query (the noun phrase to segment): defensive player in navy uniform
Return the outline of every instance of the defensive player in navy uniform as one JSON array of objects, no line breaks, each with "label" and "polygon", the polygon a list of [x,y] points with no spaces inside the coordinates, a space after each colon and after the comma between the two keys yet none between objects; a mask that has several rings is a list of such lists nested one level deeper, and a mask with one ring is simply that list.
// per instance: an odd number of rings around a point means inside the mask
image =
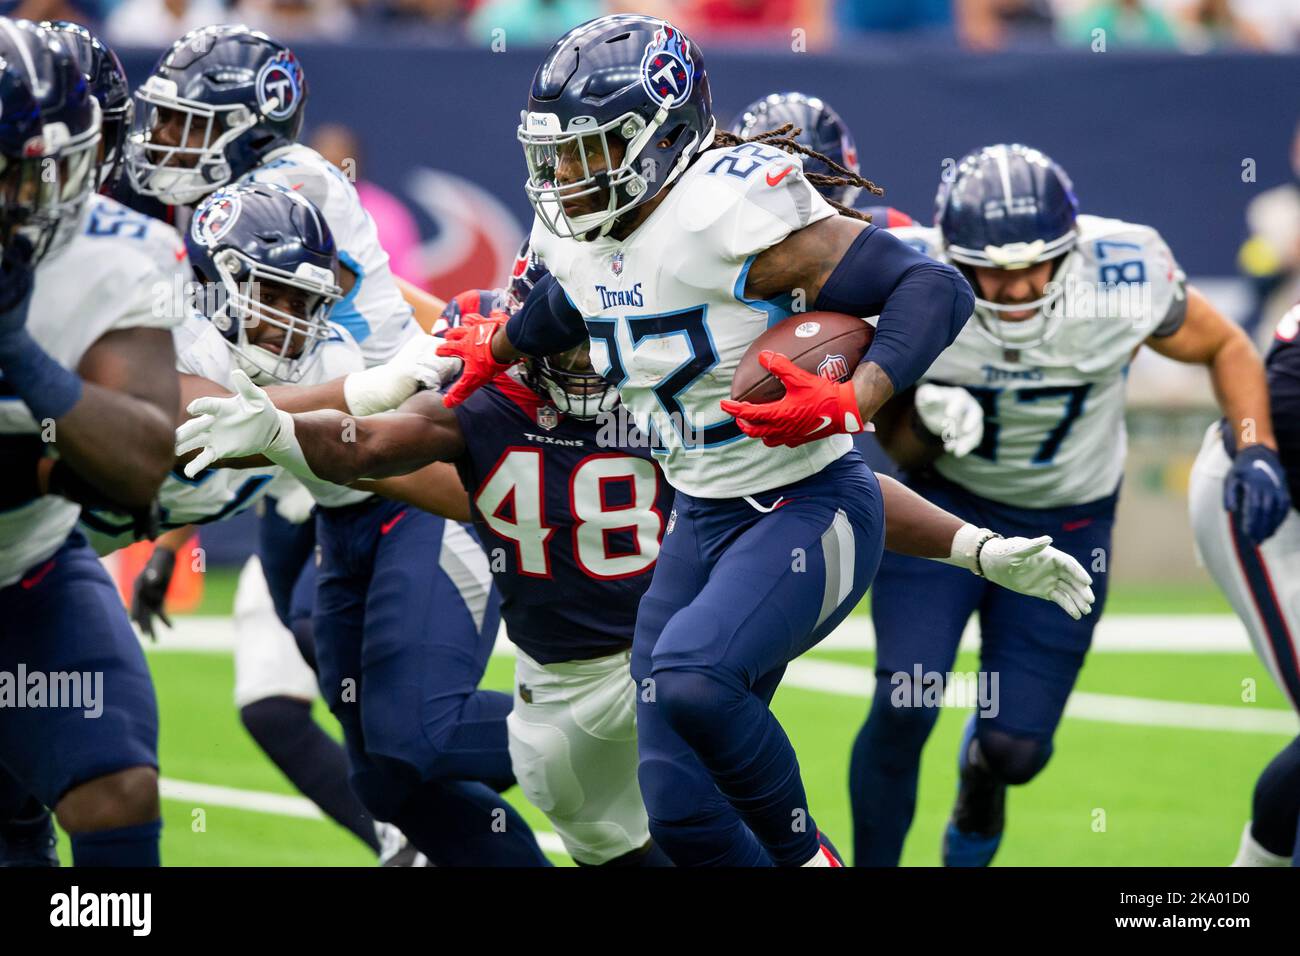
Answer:
[{"label": "defensive player in navy uniform", "polygon": [[[1249,506],[1262,525],[1279,519],[1286,509],[1285,487],[1280,484],[1262,363],[1246,336],[1190,287],[1158,232],[1146,226],[1081,214],[1065,171],[1041,152],[1021,145],[998,145],[969,153],[939,190],[935,228],[903,228],[894,235],[963,271],[977,291],[976,316],[926,372],[913,395],[901,395],[879,419],[883,444],[913,476],[913,487],[927,498],[967,520],[1032,536],[1049,535],[1093,573],[1099,607],[1105,600],[1115,506],[1125,461],[1124,402],[1126,373],[1135,352],[1144,344],[1171,359],[1206,365],[1238,448],[1232,481],[1250,493],[1233,498],[1233,511]],[[1052,756],[1053,737],[1100,615],[1072,621],[1041,613],[1042,606],[933,565],[891,555],[882,563],[872,607],[878,647],[876,700],[854,746],[851,775],[857,861],[875,865],[896,865],[913,815],[921,750],[938,714],[937,708],[895,706],[890,696],[899,678],[922,671],[928,684],[949,671],[970,614],[979,612],[982,670],[1000,676],[998,706],[972,715],[959,752],[960,788],[944,840],[945,864],[987,865],[998,848],[1004,828],[1006,788],[1033,780]]]},{"label": "defensive player in navy uniform", "polygon": [[[647,816],[638,787],[635,721],[636,688],[629,671],[638,602],[649,584],[674,494],[654,460],[648,441],[618,409],[612,386],[591,368],[585,342],[566,354],[524,361],[450,411],[432,395],[419,395],[404,405],[399,415],[371,417],[358,423],[357,441],[336,449],[339,420],[319,417],[293,419],[297,450],[284,459],[345,481],[358,476],[404,472],[430,459],[455,460],[461,470],[503,599],[508,635],[517,644],[516,695],[509,725],[513,769],[530,801],[545,812],[574,860],[586,865],[664,865],[668,858],[650,842]],[[973,532],[888,478],[882,479],[892,547],[948,558],[956,538]],[[278,412],[254,393],[262,411],[253,419],[245,402],[229,399],[202,436],[222,456],[261,451],[282,427]],[[1086,573],[1050,548],[1024,548],[1022,541],[1006,551],[1019,557],[1014,573],[1002,575],[991,551],[980,565],[1002,582],[1047,597],[1056,579],[1073,572],[1080,602],[1087,603]],[[524,243],[508,290],[463,292],[448,304],[449,319],[517,310],[544,270]],[[445,495],[421,470],[373,483],[378,491],[435,511],[445,507]]]},{"label": "defensive player in navy uniform", "polygon": [[[181,241],[167,226],[132,217],[110,200],[90,197],[99,173],[100,108],[68,46],[29,24],[0,19],[0,148],[4,151],[3,265],[0,269],[0,433],[4,452],[4,499],[0,522],[0,672],[44,675],[50,687],[80,685],[83,699],[34,708],[7,706],[0,727],[0,760],[14,789],[52,808],[70,839],[76,865],[157,865],[160,828],[156,749],[157,711],[147,667],[112,582],[75,526],[82,502],[110,503],[147,519],[152,500],[172,461],[170,434],[178,395],[171,331],[180,313],[157,304],[157,288],[171,285]],[[48,821],[38,814],[33,822],[43,835],[25,848],[47,847]],[[22,813],[6,806],[10,820]]]},{"label": "defensive player in navy uniform", "polygon": [[[1298,304],[1281,317],[1266,362],[1270,407],[1283,474],[1269,456],[1238,449],[1235,432],[1226,418],[1209,427],[1189,480],[1189,506],[1198,554],[1245,626],[1254,649],[1292,705],[1300,712],[1300,616],[1300,518],[1293,507],[1300,497],[1300,309]],[[1282,749],[1261,773],[1253,790],[1252,819],[1245,825],[1235,866],[1300,866],[1300,741],[1298,737]],[[1291,504],[1278,524],[1280,495],[1265,490],[1262,482],[1248,482],[1237,462],[1245,453],[1249,468],[1265,480],[1286,486]]]}]

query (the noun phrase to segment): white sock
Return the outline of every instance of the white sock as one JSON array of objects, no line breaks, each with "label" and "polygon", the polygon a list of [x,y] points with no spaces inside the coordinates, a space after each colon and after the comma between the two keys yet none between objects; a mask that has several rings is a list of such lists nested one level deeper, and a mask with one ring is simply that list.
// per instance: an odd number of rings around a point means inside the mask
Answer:
[{"label": "white sock", "polygon": [[1241,843],[1237,857],[1230,866],[1237,867],[1285,867],[1291,865],[1291,858],[1277,855],[1262,847],[1253,837],[1251,830],[1251,823],[1247,822],[1243,831]]},{"label": "white sock", "polygon": [[818,849],[814,856],[808,861],[801,865],[803,867],[832,867],[833,865],[827,852],[819,845]]}]

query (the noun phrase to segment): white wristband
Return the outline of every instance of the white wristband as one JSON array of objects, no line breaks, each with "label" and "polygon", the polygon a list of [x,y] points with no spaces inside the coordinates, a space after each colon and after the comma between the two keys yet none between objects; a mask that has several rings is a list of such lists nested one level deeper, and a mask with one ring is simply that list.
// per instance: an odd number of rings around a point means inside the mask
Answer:
[{"label": "white wristband", "polygon": [[994,532],[967,522],[954,534],[949,557],[936,559],[943,563],[962,567],[978,575],[984,576],[978,564],[978,556],[982,545],[990,539],[999,536]]}]

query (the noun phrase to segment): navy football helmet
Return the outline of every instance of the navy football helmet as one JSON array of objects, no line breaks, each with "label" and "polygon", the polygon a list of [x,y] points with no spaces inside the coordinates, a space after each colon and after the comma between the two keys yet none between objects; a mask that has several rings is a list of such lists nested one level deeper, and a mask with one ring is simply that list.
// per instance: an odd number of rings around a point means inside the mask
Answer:
[{"label": "navy football helmet", "polygon": [[543,225],[555,235],[583,240],[607,234],[621,216],[657,195],[683,172],[694,156],[711,145],[716,129],[703,57],[697,46],[667,21],[640,15],[609,15],[587,22],[564,35],[547,54],[536,74],[518,132],[528,166],[527,195]]},{"label": "navy football helmet", "polygon": [[547,274],[547,270],[538,257],[532,252],[529,239],[526,237],[521,244],[513,265],[509,281],[505,290],[503,303],[505,310],[512,314],[522,307],[532,289],[541,278]]},{"label": "navy football helmet", "polygon": [[[732,132],[744,138],[778,128],[788,122],[801,131],[792,137],[798,143],[816,151],[856,174],[860,174],[857,151],[853,136],[836,111],[822,99],[797,92],[774,93],[755,101],[745,108],[733,123]],[[860,187],[851,185],[815,187],[825,198],[851,207],[860,194]],[[804,171],[829,175],[840,175],[818,159],[804,157]]]},{"label": "navy football helmet", "polygon": [[227,341],[239,366],[258,384],[299,382],[318,356],[318,345],[336,334],[328,321],[328,311],[343,296],[339,281],[339,262],[333,235],[316,207],[299,193],[271,184],[243,183],[219,189],[197,206],[186,234],[186,246],[196,273],[215,293],[200,296],[200,308]]},{"label": "navy football helmet", "polygon": [[[980,288],[970,268],[981,267],[1016,270],[1059,259],[1053,279],[1076,242],[1078,204],[1069,177],[1062,168],[1040,151],[1020,144],[1000,144],[971,152],[958,163],[950,181],[942,181],[937,197],[936,220],[948,258],[966,273],[977,294],[975,316],[978,329],[1001,347],[1018,350],[1032,348],[1047,341],[1059,328],[1064,315],[1056,305],[1064,290],[1049,284],[1047,293],[1033,302],[1008,304],[994,302],[978,297]],[[1035,318],[1013,322],[1002,317],[1004,313],[1037,310]]]},{"label": "navy football helmet", "polygon": [[96,174],[97,189],[103,190],[114,183],[121,172],[122,152],[133,114],[133,103],[124,69],[116,53],[83,26],[69,21],[46,21],[39,24],[42,29],[53,33],[73,51],[86,77],[91,95],[98,101],[101,112],[101,138]]},{"label": "navy football helmet", "polygon": [[308,91],[305,76],[296,56],[285,46],[244,25],[219,25],[195,29],[176,41],[135,94],[138,105],[126,147],[126,164],[135,191],[173,205],[188,205],[252,169],[271,151],[295,143],[301,131]]},{"label": "navy football helmet", "polygon": [[72,50],[55,35],[42,30],[30,21],[0,18],[0,58],[23,76],[39,111],[41,130],[38,152],[41,160],[40,177],[27,190],[31,195],[18,201],[35,206],[25,213],[26,223],[22,230],[32,244],[34,262],[64,246],[78,230],[85,201],[95,186],[95,170],[100,132],[100,111]]}]

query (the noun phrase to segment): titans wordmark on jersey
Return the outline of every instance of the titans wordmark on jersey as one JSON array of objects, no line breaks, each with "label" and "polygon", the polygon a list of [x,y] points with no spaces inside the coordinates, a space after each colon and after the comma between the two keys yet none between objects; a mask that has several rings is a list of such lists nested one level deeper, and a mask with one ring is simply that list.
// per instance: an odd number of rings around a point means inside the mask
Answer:
[{"label": "titans wordmark on jersey", "polygon": [[[277,465],[244,469],[209,468],[190,480],[178,466],[167,476],[159,492],[160,523],[163,530],[224,519],[249,507],[268,491],[271,482],[283,473]],[[212,323],[192,312],[174,332],[178,371],[210,380],[226,388],[233,388],[231,374],[235,367],[229,345]],[[336,327],[333,336],[320,344],[321,357],[311,365],[300,385],[306,386],[324,383],[364,368],[364,362],[357,344],[346,331]],[[114,512],[85,510],[81,519],[81,528],[97,552],[103,555],[132,542],[131,520]],[[368,497],[368,493],[323,482],[312,482],[308,487],[319,503],[329,506],[348,504]]]},{"label": "titans wordmark on jersey", "polygon": [[403,343],[419,331],[412,309],[402,295],[390,268],[388,256],[380,244],[374,220],[361,204],[355,187],[342,172],[306,145],[294,144],[270,153],[264,162],[242,177],[241,181],[269,183],[298,191],[320,210],[334,237],[342,261],[358,276],[352,290],[332,309],[330,320],[343,327],[357,342],[369,367],[389,361]]},{"label": "titans wordmark on jersey", "polygon": [[[1078,217],[1079,240],[1055,276],[1064,291],[1058,305],[1064,316],[1056,333],[1042,346],[1009,353],[982,334],[973,318],[923,377],[923,381],[966,387],[983,406],[985,424],[983,442],[967,456],[942,455],[934,465],[940,474],[975,494],[1003,503],[1045,508],[1084,503],[1113,494],[1122,476],[1127,447],[1124,414],[1126,371],[1135,352],[1148,337],[1170,335],[1180,327],[1186,308],[1184,277],[1163,239],[1150,227],[1087,215]],[[937,228],[911,227],[894,230],[895,234],[935,258],[943,258]]]},{"label": "titans wordmark on jersey", "polygon": [[704,498],[732,498],[761,492],[813,475],[853,447],[849,436],[834,436],[797,447],[768,447],[746,436],[721,408],[740,358],[758,335],[793,312],[791,301],[759,301],[744,298],[747,274],[755,257],[800,228],[837,214],[804,178],[800,159],[768,145],[746,144],[704,152],[682,175],[655,211],[624,241],[607,237],[588,242],[556,237],[535,221],[530,243],[587,322],[593,366],[619,387],[621,399],[643,433],[652,434],[665,474],[676,489]]},{"label": "titans wordmark on jersey", "polygon": [[470,490],[473,513],[502,601],[502,614],[511,640],[542,664],[607,656],[631,646],[639,599],[650,583],[673,493],[652,459],[646,442],[631,429],[627,444],[613,445],[603,439],[600,423],[565,417],[514,378],[505,374],[455,408],[467,448],[458,465],[464,485]]},{"label": "titans wordmark on jersey", "polygon": [[[184,282],[190,271],[182,240],[170,226],[139,214],[106,197],[92,195],[87,202],[79,231],[65,247],[38,264],[26,329],[47,353],[66,367],[75,369],[89,348],[107,332],[131,328],[175,328],[184,314],[172,293],[178,274]],[[28,568],[54,555],[76,524],[81,506],[58,496],[43,496],[0,514],[0,588],[14,582]],[[23,402],[7,392],[0,377],[0,442],[7,448],[29,447],[37,458],[48,452],[50,423],[36,422]],[[27,461],[11,465],[28,467]]]}]

